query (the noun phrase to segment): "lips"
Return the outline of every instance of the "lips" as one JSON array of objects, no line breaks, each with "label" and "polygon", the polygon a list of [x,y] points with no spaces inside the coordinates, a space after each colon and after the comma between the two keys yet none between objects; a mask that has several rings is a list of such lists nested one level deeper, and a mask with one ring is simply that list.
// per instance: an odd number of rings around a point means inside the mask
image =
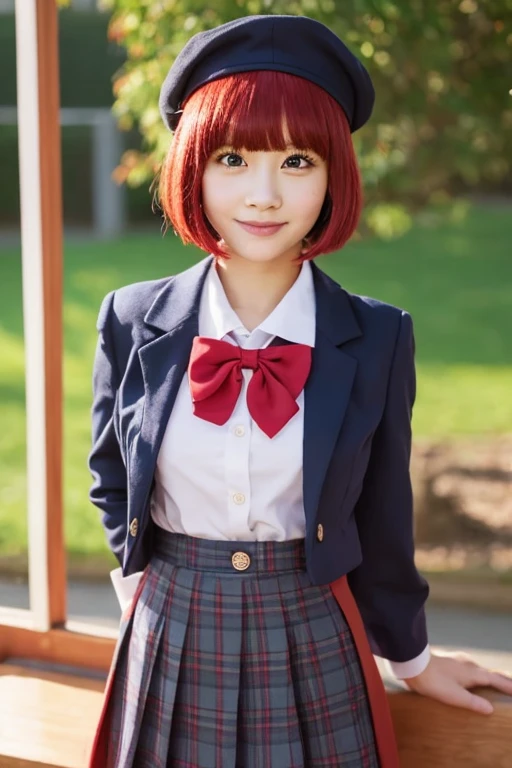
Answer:
[{"label": "lips", "polygon": [[263,223],[246,222],[238,221],[236,222],[247,232],[260,236],[267,236],[272,235],[279,231],[284,225],[284,223],[273,224],[269,222]]},{"label": "lips", "polygon": [[267,227],[280,226],[284,224],[284,222],[261,221],[249,220],[240,221],[240,223],[246,224],[249,225]]}]

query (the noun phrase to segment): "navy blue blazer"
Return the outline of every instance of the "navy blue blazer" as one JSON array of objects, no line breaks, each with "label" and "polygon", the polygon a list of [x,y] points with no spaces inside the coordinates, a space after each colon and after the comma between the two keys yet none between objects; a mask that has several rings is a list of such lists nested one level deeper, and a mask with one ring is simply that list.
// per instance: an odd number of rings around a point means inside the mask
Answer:
[{"label": "navy blue blazer", "polygon": [[[415,394],[414,343],[411,315],[391,305],[347,292],[312,263],[317,312],[316,333],[311,372],[306,385],[303,457],[303,489],[306,524],[306,568],[313,584],[327,584],[346,574],[366,627],[373,652],[394,661],[406,661],[420,654],[427,644],[424,606],[429,587],[414,565],[412,497],[409,469],[411,438],[410,420]],[[145,568],[150,556],[155,527],[148,509],[158,451],[183,376],[187,367],[193,338],[198,334],[198,311],[202,287],[212,260],[210,256],[177,276],[125,286],[104,297],[97,323],[99,335],[93,373],[92,446],[88,464],[93,477],[90,499],[101,511],[109,545],[121,564],[125,576]],[[318,536],[319,523],[323,528],[323,536]]]}]

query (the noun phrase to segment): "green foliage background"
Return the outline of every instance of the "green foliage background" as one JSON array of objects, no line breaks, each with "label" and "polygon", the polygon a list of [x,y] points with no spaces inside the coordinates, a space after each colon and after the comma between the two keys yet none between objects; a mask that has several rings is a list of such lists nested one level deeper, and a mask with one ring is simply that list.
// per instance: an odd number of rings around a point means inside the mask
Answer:
[{"label": "green foliage background", "polygon": [[337,33],[366,64],[376,85],[377,101],[372,121],[354,136],[363,173],[367,200],[366,223],[381,235],[397,235],[409,227],[411,213],[427,204],[434,206],[447,201],[451,196],[471,188],[509,190],[512,160],[512,27],[512,0],[309,0],[218,0],[209,7],[201,0],[100,0],[100,7],[112,11],[108,38],[126,49],[127,61],[115,78],[115,111],[124,129],[137,124],[145,140],[143,151],[126,152],[119,176],[136,186],[153,177],[169,144],[170,136],[163,126],[157,108],[159,88],[178,51],[193,34],[244,15],[264,13],[306,15],[320,20]]}]

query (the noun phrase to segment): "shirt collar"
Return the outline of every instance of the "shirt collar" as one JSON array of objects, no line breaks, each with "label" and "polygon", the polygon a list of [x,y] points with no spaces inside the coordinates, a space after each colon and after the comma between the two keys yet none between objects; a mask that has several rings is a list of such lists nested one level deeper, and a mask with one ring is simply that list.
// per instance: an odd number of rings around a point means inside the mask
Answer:
[{"label": "shirt collar", "polygon": [[[307,261],[303,263],[297,279],[274,310],[251,332],[251,336],[257,331],[263,332],[270,337],[278,336],[291,342],[314,346],[316,325],[315,318],[315,296],[311,264]],[[201,298],[199,314],[199,335],[220,340],[230,332],[248,333],[240,319],[229,303],[213,261],[206,279]]]}]

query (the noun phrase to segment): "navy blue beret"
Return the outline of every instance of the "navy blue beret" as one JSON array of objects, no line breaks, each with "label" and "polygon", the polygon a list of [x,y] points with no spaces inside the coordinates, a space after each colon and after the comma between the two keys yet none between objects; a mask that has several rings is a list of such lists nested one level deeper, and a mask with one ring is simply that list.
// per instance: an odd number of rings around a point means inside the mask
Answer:
[{"label": "navy blue beret", "polygon": [[175,60],[161,88],[159,105],[162,118],[171,131],[176,129],[184,102],[191,93],[204,84],[238,72],[268,70],[290,73],[304,78],[320,86],[338,102],[346,114],[352,133],[365,124],[371,115],[375,97],[374,89],[368,72],[342,41],[327,27],[320,22],[305,16],[277,15],[253,15],[239,18],[195,35],[188,41]]}]

